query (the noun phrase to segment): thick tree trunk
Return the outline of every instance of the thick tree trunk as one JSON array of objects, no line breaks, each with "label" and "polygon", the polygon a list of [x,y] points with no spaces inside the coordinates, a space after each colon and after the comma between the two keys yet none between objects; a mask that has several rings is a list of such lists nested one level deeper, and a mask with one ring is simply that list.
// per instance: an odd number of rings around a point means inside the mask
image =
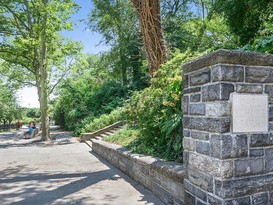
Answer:
[{"label": "thick tree trunk", "polygon": [[49,124],[48,107],[48,101],[47,90],[46,85],[41,85],[41,91],[40,104],[41,118],[42,134],[41,139],[42,141],[46,141],[49,140],[50,135],[49,130]]},{"label": "thick tree trunk", "polygon": [[160,9],[160,0],[131,0],[137,12],[140,22],[141,31],[142,31],[145,48],[148,62],[150,69],[150,75],[153,76],[155,71],[159,68],[160,65],[166,62],[166,50],[163,37],[163,33],[161,24]]},{"label": "thick tree trunk", "polygon": [[[39,91],[40,95],[39,98],[40,104],[41,118],[42,130],[42,136],[40,140],[45,141],[49,140],[50,136],[49,130],[49,126],[48,105],[48,84],[47,63],[46,61],[47,57],[47,50],[46,37],[47,21],[47,17],[46,14],[43,20],[43,32],[41,41],[40,60],[39,71],[40,75],[40,79],[39,88],[37,88],[41,90]],[[46,6],[48,2],[48,0],[43,0],[44,5]]]}]

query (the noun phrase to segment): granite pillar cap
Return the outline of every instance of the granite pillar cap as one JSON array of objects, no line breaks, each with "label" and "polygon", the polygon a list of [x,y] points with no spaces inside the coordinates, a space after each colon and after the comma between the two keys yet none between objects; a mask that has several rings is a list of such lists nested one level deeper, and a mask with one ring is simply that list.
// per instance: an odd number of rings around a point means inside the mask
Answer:
[{"label": "granite pillar cap", "polygon": [[234,64],[238,65],[255,66],[273,66],[273,55],[264,53],[250,52],[240,51],[221,49],[214,52],[198,58],[183,65],[183,72],[186,73],[192,72],[200,69],[203,68],[218,64]]}]

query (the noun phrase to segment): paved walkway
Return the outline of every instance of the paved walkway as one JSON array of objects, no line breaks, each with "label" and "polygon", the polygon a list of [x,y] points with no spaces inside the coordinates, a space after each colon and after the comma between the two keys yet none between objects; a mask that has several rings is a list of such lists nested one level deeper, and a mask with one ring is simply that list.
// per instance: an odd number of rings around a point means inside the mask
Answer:
[{"label": "paved walkway", "polygon": [[89,147],[84,143],[80,143],[67,132],[53,131],[52,133],[55,140],[48,142],[40,142],[39,138],[27,139],[22,139],[22,135],[23,129],[18,132],[0,133],[0,205],[65,205],[69,204],[74,205],[140,205],[149,204],[162,205],[162,202],[147,190],[110,165],[105,161],[92,153]]}]

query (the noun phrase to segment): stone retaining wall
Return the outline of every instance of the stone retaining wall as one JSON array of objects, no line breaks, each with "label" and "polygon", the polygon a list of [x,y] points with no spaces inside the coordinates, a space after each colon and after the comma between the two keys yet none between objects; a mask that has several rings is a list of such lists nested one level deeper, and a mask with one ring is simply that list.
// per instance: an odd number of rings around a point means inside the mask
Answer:
[{"label": "stone retaining wall", "polygon": [[109,162],[139,183],[150,190],[161,199],[164,203],[172,205],[184,205],[184,176],[185,172],[182,164],[173,162],[166,162],[156,158],[144,156],[133,154],[125,149],[117,145],[112,144],[102,141],[92,139],[92,151],[104,158]]}]

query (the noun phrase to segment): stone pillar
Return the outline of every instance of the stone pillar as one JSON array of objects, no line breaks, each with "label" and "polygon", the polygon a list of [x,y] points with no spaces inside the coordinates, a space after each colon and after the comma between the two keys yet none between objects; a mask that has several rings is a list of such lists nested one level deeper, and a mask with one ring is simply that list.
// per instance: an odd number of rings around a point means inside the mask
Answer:
[{"label": "stone pillar", "polygon": [[205,204],[216,205],[273,205],[273,55],[261,54],[250,52],[220,50],[188,63],[183,66],[183,82],[184,90],[183,103],[184,153],[184,161],[187,171],[186,178],[184,182],[186,194],[185,205],[201,205]]}]

